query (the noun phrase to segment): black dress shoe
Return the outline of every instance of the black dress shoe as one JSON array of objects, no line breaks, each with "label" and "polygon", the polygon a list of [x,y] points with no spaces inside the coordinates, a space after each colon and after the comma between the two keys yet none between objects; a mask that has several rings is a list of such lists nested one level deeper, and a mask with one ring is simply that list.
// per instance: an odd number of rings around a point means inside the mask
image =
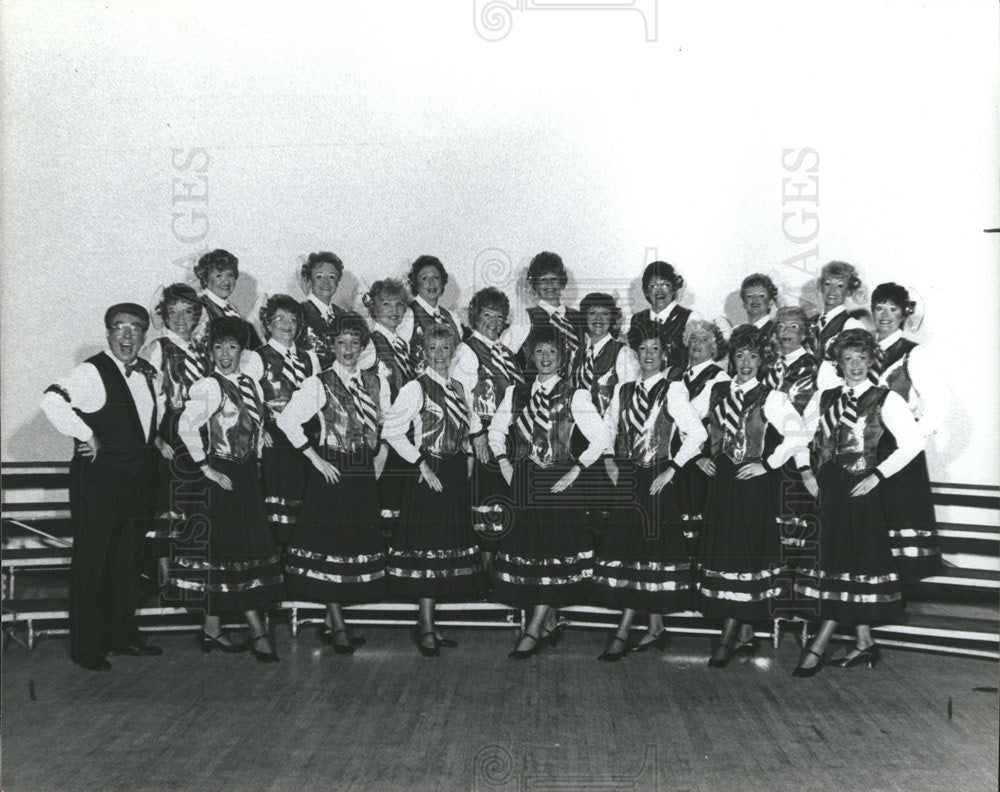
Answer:
[{"label": "black dress shoe", "polygon": [[745,641],[741,639],[737,640],[735,647],[733,651],[733,656],[741,654],[746,654],[748,658],[756,656],[757,646],[756,638],[751,638],[749,641]]},{"label": "black dress shoe", "polygon": [[665,648],[668,640],[668,635],[665,629],[659,632],[651,641],[640,641],[629,649],[633,652],[645,652],[654,648],[662,652]]},{"label": "black dress shoe", "polygon": [[[414,641],[422,656],[427,657],[438,657],[440,654],[437,638],[433,630],[420,633],[419,630],[414,630],[413,635]],[[434,647],[427,647],[422,641],[428,637],[434,638]]]},{"label": "black dress shoe", "polygon": [[548,632],[543,634],[541,639],[553,648],[557,647],[564,637],[562,625],[557,623],[555,627]]},{"label": "black dress shoe", "polygon": [[[263,635],[255,637],[251,636],[251,642],[249,648],[252,655],[258,662],[265,663],[276,663],[280,659],[272,644],[269,633],[264,633]],[[254,642],[263,638],[270,651],[264,652],[258,650]]]},{"label": "black dress shoe", "polygon": [[[609,638],[607,645],[604,651],[597,659],[602,662],[615,662],[620,660],[627,656],[629,649],[627,640],[616,635]],[[610,651],[615,644],[619,644],[618,651]]]},{"label": "black dress shoe", "polygon": [[508,658],[518,660],[526,659],[538,653],[545,644],[544,639],[532,635],[526,632],[521,638],[530,638],[533,642],[530,648],[523,650],[515,649],[508,654]]},{"label": "black dress shoe", "polygon": [[716,650],[717,653],[719,649],[725,649],[726,653],[721,657],[715,657],[714,652],[712,657],[708,661],[708,666],[712,668],[723,668],[727,666],[732,658],[734,653],[734,647],[730,644],[720,643]]},{"label": "black dress shoe", "polygon": [[439,647],[450,648],[454,648],[458,646],[458,642],[452,639],[446,638],[440,635],[436,634],[436,642]]},{"label": "black dress shoe", "polygon": [[226,653],[232,654],[246,652],[249,646],[242,644],[226,643],[221,640],[221,635],[213,637],[203,631],[198,634],[198,644],[203,654],[207,654],[216,649]]},{"label": "black dress shoe", "polygon": [[143,656],[159,656],[163,654],[162,648],[158,646],[144,644],[135,643],[122,646],[116,647],[109,650],[109,654],[113,655],[142,657]]},{"label": "black dress shoe", "polygon": [[865,649],[855,648],[858,653],[852,657],[848,654],[841,658],[830,662],[831,666],[839,668],[849,668],[858,665],[866,664],[871,669],[879,662],[881,655],[879,648],[874,643]]},{"label": "black dress shoe", "polygon": [[[319,633],[320,639],[323,643],[328,645],[333,644],[333,636],[337,631],[332,630],[329,626],[322,624],[319,629]],[[352,646],[363,646],[367,642],[365,638],[357,637],[348,630],[349,641]]]},{"label": "black dress shoe", "polygon": [[110,670],[112,666],[105,658],[99,656],[96,658],[74,658],[73,661],[78,666],[87,670],[96,671]]},{"label": "black dress shoe", "polygon": [[[826,659],[825,654],[822,655],[812,650],[804,650],[798,666],[792,671],[792,676],[798,678],[810,678],[816,675],[821,669],[825,663]],[[815,666],[809,667],[805,667],[801,664],[805,656],[810,654],[820,659]]]}]

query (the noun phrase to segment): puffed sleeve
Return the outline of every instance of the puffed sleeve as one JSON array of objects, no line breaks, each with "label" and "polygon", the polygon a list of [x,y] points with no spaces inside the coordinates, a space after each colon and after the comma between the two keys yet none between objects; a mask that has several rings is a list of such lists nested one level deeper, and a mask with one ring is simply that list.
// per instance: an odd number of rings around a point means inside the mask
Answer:
[{"label": "puffed sleeve", "polygon": [[245,374],[250,377],[255,383],[261,381],[264,376],[265,367],[262,357],[255,351],[249,351],[245,350],[241,353],[239,366],[241,373]]},{"label": "puffed sleeve", "polygon": [[383,421],[391,406],[391,389],[387,377],[380,372],[377,374],[379,381],[379,404],[380,412],[383,417]]},{"label": "puffed sleeve", "polygon": [[796,467],[800,469],[809,466],[810,460],[808,444],[812,443],[817,431],[821,417],[820,410],[822,391],[816,389],[807,405],[801,417],[807,444],[805,448],[797,448],[793,453]]},{"label": "puffed sleeve", "polygon": [[315,415],[321,411],[325,404],[326,394],[321,382],[317,376],[310,376],[303,381],[298,389],[292,393],[291,397],[282,412],[277,414],[276,422],[278,427],[284,434],[295,449],[302,450],[309,444],[302,426]]},{"label": "puffed sleeve", "polygon": [[400,390],[395,401],[386,413],[382,431],[382,436],[404,460],[412,464],[420,458],[420,451],[406,436],[413,422],[419,415],[423,402],[423,391],[419,382],[414,380],[405,384]]},{"label": "puffed sleeve", "polygon": [[619,418],[621,403],[621,398],[620,394],[624,382],[619,382],[615,386],[611,399],[603,417],[605,429],[608,439],[608,447],[606,450],[607,455],[613,455],[618,432]]},{"label": "puffed sleeve", "polygon": [[96,412],[103,406],[106,398],[103,383],[96,367],[89,363],[83,363],[72,370],[66,377],[51,385],[45,390],[41,403],[41,409],[51,423],[61,434],[85,442],[92,438],[93,432],[75,411],[77,409],[86,413]]},{"label": "puffed sleeve", "polygon": [[[304,353],[307,355],[312,367],[314,374],[321,372],[321,365],[318,357],[314,351],[308,350]],[[303,351],[299,351],[300,356]]]},{"label": "puffed sleeve", "polygon": [[640,371],[637,357],[635,351],[626,345],[621,348],[616,360],[616,374],[618,381],[623,383],[634,381],[638,378]]},{"label": "puffed sleeve", "polygon": [[140,356],[149,362],[158,373],[162,372],[162,346],[157,338],[144,346],[140,352]]},{"label": "puffed sleeve", "polygon": [[767,468],[776,469],[780,467],[800,449],[807,447],[811,435],[808,434],[804,421],[786,394],[780,391],[774,390],[767,395],[764,406],[764,415],[767,420],[782,436],[782,440],[767,459]]},{"label": "puffed sleeve", "polygon": [[923,448],[923,436],[907,404],[897,393],[890,391],[887,395],[882,407],[881,416],[886,427],[896,440],[897,448],[875,469],[885,477],[892,476],[908,464]]},{"label": "puffed sleeve", "polygon": [[516,356],[526,340],[531,330],[531,323],[528,315],[524,314],[521,321],[513,323],[504,330],[499,340]]},{"label": "puffed sleeve", "polygon": [[361,351],[358,358],[358,369],[364,371],[370,369],[378,363],[377,356],[377,351],[373,342],[369,338],[369,342]]},{"label": "puffed sleeve", "polygon": [[412,348],[415,325],[415,318],[411,308],[407,307],[399,324],[396,330],[396,334],[405,340]]},{"label": "puffed sleeve", "polygon": [[667,407],[681,434],[682,443],[674,457],[674,462],[678,467],[682,467],[699,454],[703,445],[707,439],[707,432],[702,422],[690,402],[687,389],[682,382],[677,381],[670,384],[667,394]]},{"label": "puffed sleeve", "polygon": [[451,367],[451,376],[459,381],[467,395],[471,394],[478,383],[479,360],[476,354],[464,341],[458,345]]},{"label": "puffed sleeve", "polygon": [[920,414],[918,426],[922,436],[926,438],[937,431],[940,427],[951,400],[951,391],[948,381],[933,367],[932,360],[922,345],[914,348],[910,351],[906,365],[915,391],[920,401]]},{"label": "puffed sleeve", "polygon": [[199,464],[207,457],[202,442],[200,430],[219,407],[222,400],[221,389],[215,377],[209,377],[194,382],[189,391],[189,397],[178,421],[178,435],[188,450],[193,461]]},{"label": "puffed sleeve", "polygon": [[819,364],[816,376],[816,390],[819,392],[843,385],[843,380],[837,373],[836,364],[828,360],[822,360]]},{"label": "puffed sleeve", "polygon": [[603,419],[597,410],[588,391],[577,389],[573,395],[571,408],[575,424],[588,442],[588,446],[578,457],[579,464],[584,468],[588,467],[601,457],[610,446],[608,437]]},{"label": "puffed sleeve", "polygon": [[514,386],[508,386],[505,391],[500,403],[495,412],[488,431],[489,446],[495,458],[506,456],[506,446],[507,436],[513,420],[512,409]]}]

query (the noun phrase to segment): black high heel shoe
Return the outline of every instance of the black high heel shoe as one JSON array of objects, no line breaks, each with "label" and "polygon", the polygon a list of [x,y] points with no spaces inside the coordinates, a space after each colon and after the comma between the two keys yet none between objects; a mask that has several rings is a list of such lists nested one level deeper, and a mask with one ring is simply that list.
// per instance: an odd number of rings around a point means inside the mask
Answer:
[{"label": "black high heel shoe", "polygon": [[[353,654],[355,650],[355,645],[346,629],[330,631],[329,645],[331,645],[335,653],[344,655],[349,654]],[[336,642],[335,637],[340,634],[346,635],[348,639],[348,644],[340,644]]]},{"label": "black high heel shoe", "polygon": [[639,653],[648,651],[654,648],[662,652],[667,645],[668,635],[664,628],[650,641],[641,641],[631,647],[630,651]]},{"label": "black high heel shoe", "polygon": [[548,632],[543,634],[540,640],[543,641],[553,648],[556,648],[562,640],[564,636],[563,634],[562,625],[557,623],[557,625]]},{"label": "black high heel shoe", "polygon": [[245,644],[241,644],[225,643],[221,641],[222,635],[212,637],[202,630],[197,637],[198,644],[203,654],[208,654],[215,649],[218,649],[224,653],[231,654],[246,652],[248,648]]},{"label": "black high heel shoe", "polygon": [[819,672],[826,662],[826,658],[825,654],[820,654],[810,649],[803,651],[802,659],[806,655],[811,654],[819,658],[819,662],[815,666],[806,668],[802,664],[801,658],[799,664],[793,671],[792,676],[798,678],[810,678],[814,676]]},{"label": "black high heel shoe", "polygon": [[526,632],[521,638],[530,638],[533,643],[530,649],[520,650],[516,648],[508,654],[508,658],[518,660],[526,659],[540,652],[545,643],[545,639],[534,636]]},{"label": "black high heel shoe", "polygon": [[[413,631],[414,641],[422,656],[427,657],[437,657],[441,654],[435,632],[432,630],[420,633],[418,628]],[[434,647],[425,646],[422,640],[429,636],[434,638]]]},{"label": "black high heel shoe", "polygon": [[[322,624],[319,629],[319,636],[322,643],[329,645],[333,644],[333,636],[339,631],[335,631],[325,624]],[[357,637],[349,630],[346,630],[350,644],[355,647],[365,645],[367,641],[363,638]]]},{"label": "black high heel shoe", "polygon": [[873,644],[863,650],[856,646],[855,648],[859,653],[853,657],[849,657],[849,653],[845,657],[830,661],[831,667],[844,668],[849,668],[858,665],[867,664],[870,669],[875,667],[881,659],[881,654],[877,645]]},{"label": "black high heel shoe", "polygon": [[733,645],[720,642],[719,646],[715,649],[716,653],[720,648],[726,649],[726,653],[724,657],[720,658],[716,658],[714,655],[709,658],[708,665],[711,668],[723,668],[727,666],[732,658],[735,650]]},{"label": "black high heel shoe", "polygon": [[[280,659],[271,642],[269,633],[266,632],[260,636],[252,637],[249,649],[254,658],[259,662],[264,663],[276,663]],[[265,652],[259,651],[254,642],[263,639],[271,651]]]},{"label": "black high heel shoe", "polygon": [[[615,662],[620,660],[627,656],[629,650],[627,639],[619,637],[618,635],[614,635],[609,638],[604,651],[599,655],[597,659],[602,662]],[[621,644],[620,650],[613,653],[610,649],[616,642]]]}]

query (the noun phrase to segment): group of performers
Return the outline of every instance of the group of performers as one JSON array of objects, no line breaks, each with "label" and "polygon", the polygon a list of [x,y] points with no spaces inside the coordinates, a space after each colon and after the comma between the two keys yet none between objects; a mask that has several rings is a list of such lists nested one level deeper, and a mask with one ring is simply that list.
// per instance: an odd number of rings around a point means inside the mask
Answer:
[{"label": "group of performers", "polygon": [[[204,652],[251,652],[261,663],[279,660],[261,615],[287,597],[327,604],[323,641],[345,655],[364,643],[346,623],[342,606],[391,598],[419,602],[414,642],[424,657],[456,645],[434,622],[436,601],[493,598],[529,612],[510,657],[523,660],[561,641],[558,608],[587,603],[622,611],[599,659],[608,662],[667,645],[663,615],[695,608],[722,626],[708,663],[716,669],[755,651],[754,624],[784,612],[804,614],[820,623],[793,674],[812,677],[825,663],[827,644],[839,623],[854,627],[857,644],[831,665],[874,665],[880,658],[869,627],[901,615],[904,584],[936,573],[940,565],[923,445],[940,420],[944,399],[920,347],[901,332],[914,304],[904,286],[884,282],[871,293],[871,332],[844,304],[862,285],[854,266],[831,261],[819,276],[822,312],[811,318],[800,307],[778,307],[778,290],[768,276],[753,273],[740,286],[748,321],[729,333],[678,304],[685,281],[669,262],[652,262],[641,277],[648,308],[634,314],[626,331],[614,296],[592,292],[574,310],[561,301],[569,277],[560,256],[544,251],[532,259],[526,278],[538,301],[524,316],[512,316],[508,295],[490,286],[473,294],[466,327],[440,303],[449,275],[437,257],[421,256],[412,263],[406,283],[389,278],[374,282],[362,299],[369,318],[334,303],[344,266],[334,253],[312,253],[300,271],[308,299],[273,294],[259,312],[264,341],[229,301],[240,272],[234,255],[219,249],[203,256],[194,270],[204,291],[180,283],[167,286],[157,307],[164,333],[143,347],[150,317],[141,306],[120,303],[105,314],[108,347],[47,390],[42,407],[56,428],[77,440],[70,474],[75,539],[71,611],[71,656],[84,668],[108,668],[107,653],[156,654],[134,628],[135,582],[122,587],[146,504],[155,504],[153,551],[164,558],[162,581],[173,596],[207,614],[198,640]],[[252,640],[244,645],[221,630],[221,614],[245,613]],[[649,621],[638,641],[629,637],[637,614]]]}]

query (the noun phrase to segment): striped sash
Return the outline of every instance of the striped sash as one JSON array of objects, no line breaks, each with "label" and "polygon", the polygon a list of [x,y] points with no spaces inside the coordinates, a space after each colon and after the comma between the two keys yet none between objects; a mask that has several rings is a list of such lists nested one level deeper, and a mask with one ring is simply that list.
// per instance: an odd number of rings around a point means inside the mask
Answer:
[{"label": "striped sash", "polygon": [[851,432],[855,427],[858,419],[857,410],[857,399],[849,389],[845,389],[839,398],[833,401],[824,414],[822,420],[824,430],[828,436],[833,436],[838,424],[844,424]]},{"label": "striped sash", "polygon": [[349,385],[349,391],[357,411],[361,418],[367,432],[371,432],[374,435],[377,431],[376,427],[377,411],[374,403],[371,399],[357,375],[351,378]]},{"label": "striped sash", "polygon": [[529,443],[532,441],[534,429],[537,425],[546,435],[551,428],[550,409],[551,398],[549,393],[545,392],[542,388],[538,388],[533,395],[527,407],[522,413],[517,422],[518,429]]},{"label": "striped sash", "polygon": [[632,396],[626,409],[626,416],[628,421],[638,434],[642,432],[649,415],[651,404],[648,391],[643,382],[638,382],[634,390]]},{"label": "striped sash", "polygon": [[260,424],[262,417],[261,404],[258,397],[257,391],[251,378],[246,375],[240,375],[237,380],[240,393],[243,399],[244,405],[254,424]]},{"label": "striped sash", "polygon": [[469,425],[469,418],[465,402],[459,396],[449,381],[442,389],[444,397],[446,410],[453,423],[460,428]]},{"label": "striped sash", "polygon": [[517,369],[513,356],[508,348],[502,344],[498,342],[493,344],[490,354],[491,359],[497,368],[511,383],[520,384],[524,384],[524,379]]}]

